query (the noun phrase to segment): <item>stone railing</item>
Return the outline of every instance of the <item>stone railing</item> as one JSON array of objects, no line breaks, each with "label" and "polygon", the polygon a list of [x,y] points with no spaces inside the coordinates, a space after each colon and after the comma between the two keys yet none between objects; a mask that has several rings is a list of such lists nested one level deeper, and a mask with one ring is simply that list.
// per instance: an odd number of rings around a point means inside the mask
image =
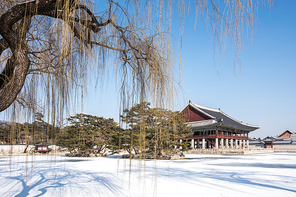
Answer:
[{"label": "stone railing", "polygon": [[234,155],[239,155],[256,154],[261,154],[274,153],[274,149],[272,148],[264,148],[244,149],[219,149],[213,148],[215,149],[193,149],[185,152],[185,154],[220,154],[225,155],[229,154]]},{"label": "stone railing", "polygon": [[254,148],[250,149],[245,149],[244,152],[245,155],[250,154],[263,154],[274,153],[274,148]]}]

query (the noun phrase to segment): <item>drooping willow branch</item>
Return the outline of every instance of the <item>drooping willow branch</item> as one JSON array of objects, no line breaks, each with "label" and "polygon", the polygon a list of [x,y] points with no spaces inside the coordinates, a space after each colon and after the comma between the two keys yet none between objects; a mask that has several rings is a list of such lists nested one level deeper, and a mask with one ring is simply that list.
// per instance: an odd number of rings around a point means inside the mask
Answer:
[{"label": "drooping willow branch", "polygon": [[[114,50],[122,51],[121,50],[106,44],[91,41],[90,38],[83,38],[76,28],[75,23],[85,26],[85,28],[90,30],[96,33],[100,31],[100,27],[108,25],[111,22],[107,21],[102,23],[99,23],[93,13],[86,6],[78,4],[75,0],[40,0],[38,1],[31,1],[15,5],[4,13],[0,18],[0,34],[2,37],[0,40],[0,54],[1,56],[3,51],[9,48],[12,53],[0,75],[0,112],[6,109],[13,103],[23,86],[30,66],[29,53],[26,35],[30,29],[31,17],[38,15],[51,17],[60,19],[67,23],[72,30],[75,37],[79,39],[86,46],[93,44],[95,44]],[[83,19],[73,16],[74,9],[80,9],[85,11],[89,16],[91,20]]]},{"label": "drooping willow branch", "polygon": [[[12,57],[8,60],[1,74],[0,85],[0,112],[6,109],[13,103],[23,86],[26,78],[30,63],[28,56],[28,50],[25,37],[30,27],[31,18],[32,16],[44,13],[55,10],[58,2],[62,7],[64,2],[52,0],[41,0],[39,1],[33,1],[25,3],[15,5],[10,9],[5,12],[0,18],[0,33],[2,37],[5,41],[1,41],[1,52],[9,46],[12,53]],[[16,23],[22,19],[20,26],[24,26],[16,29],[13,28]]]}]

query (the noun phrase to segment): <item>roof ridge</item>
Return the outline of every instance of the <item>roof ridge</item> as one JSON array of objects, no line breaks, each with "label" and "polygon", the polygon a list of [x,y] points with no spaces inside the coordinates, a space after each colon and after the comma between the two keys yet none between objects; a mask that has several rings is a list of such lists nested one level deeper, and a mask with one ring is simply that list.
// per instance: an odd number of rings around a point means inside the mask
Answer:
[{"label": "roof ridge", "polygon": [[[286,132],[289,132],[291,136],[292,135],[296,133],[293,132],[288,129],[287,128],[284,132],[279,135],[276,136],[278,137],[282,135]],[[291,137],[290,135],[289,139]],[[281,138],[283,138],[282,136]]]},{"label": "roof ridge", "polygon": [[213,111],[218,112],[221,110],[207,107],[193,103],[194,102],[189,102],[192,104],[200,108],[203,108],[204,109]]},{"label": "roof ridge", "polygon": [[208,108],[200,105],[198,105],[194,103],[190,102],[189,105],[193,106],[195,109],[201,112],[207,116],[211,118],[218,118],[214,116],[207,113],[201,109],[199,108],[204,108],[204,109]]},{"label": "roof ridge", "polygon": [[[196,104],[192,102],[189,102],[192,104],[200,108],[203,108],[204,109],[213,111],[221,113],[231,119],[237,122],[246,126],[254,127],[259,128],[258,126],[244,123],[243,122],[236,119],[230,116],[224,112],[219,109],[217,109],[211,108]],[[205,111],[204,113],[206,113]]]},{"label": "roof ridge", "polygon": [[[238,128],[252,131],[253,130],[259,129],[259,126],[255,125],[248,124],[238,120],[225,113],[219,109],[215,109],[211,108],[196,104],[190,101],[189,102],[186,106],[185,106],[181,112],[183,112],[187,107],[191,107],[197,111],[201,113],[202,113],[210,118],[217,120],[220,119],[226,124],[230,124],[228,126],[235,128]],[[224,118],[225,120],[222,119]],[[240,125],[242,126],[239,126]]]}]

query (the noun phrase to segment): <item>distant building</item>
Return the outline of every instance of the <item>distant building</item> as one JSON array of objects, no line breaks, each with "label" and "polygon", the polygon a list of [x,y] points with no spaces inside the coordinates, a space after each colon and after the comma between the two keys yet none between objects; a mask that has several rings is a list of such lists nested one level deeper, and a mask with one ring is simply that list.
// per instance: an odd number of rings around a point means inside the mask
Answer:
[{"label": "distant building", "polygon": [[181,111],[181,113],[188,122],[193,132],[192,136],[188,136],[187,140],[191,140],[191,145],[193,149],[203,149],[207,148],[224,149],[241,149],[249,147],[249,132],[254,131],[260,127],[243,123],[231,117],[219,109],[214,109],[195,104],[190,101]]},{"label": "distant building", "polygon": [[274,143],[275,139],[276,138],[270,137],[269,136],[265,138],[264,141],[264,148],[273,148]]},{"label": "distant building", "polygon": [[249,148],[264,148],[265,144],[264,140],[260,139],[259,137],[259,139],[253,138],[249,138]]},{"label": "distant building", "polygon": [[51,151],[51,148],[49,148],[48,144],[47,144],[43,142],[40,143],[35,145],[35,148],[36,152],[41,153],[47,153]]},{"label": "distant building", "polygon": [[279,149],[286,150],[292,149],[296,150],[296,133],[289,131],[291,130],[286,130],[286,131],[279,135],[273,138],[273,146],[275,149]]}]

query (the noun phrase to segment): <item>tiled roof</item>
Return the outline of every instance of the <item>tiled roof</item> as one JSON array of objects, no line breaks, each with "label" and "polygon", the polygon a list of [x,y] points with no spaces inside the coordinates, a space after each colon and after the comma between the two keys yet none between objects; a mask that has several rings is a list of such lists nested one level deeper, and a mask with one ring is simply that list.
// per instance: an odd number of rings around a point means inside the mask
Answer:
[{"label": "tiled roof", "polygon": [[218,121],[214,119],[210,119],[210,120],[197,121],[193,122],[189,122],[189,125],[192,127],[199,127],[213,125],[218,123],[220,121]]},{"label": "tiled roof", "polygon": [[264,142],[260,140],[249,140],[249,145],[264,145]]},{"label": "tiled roof", "polygon": [[[290,144],[292,145],[296,145],[296,134],[288,130],[286,131],[289,131],[291,133],[290,137],[278,137],[274,138],[274,144],[277,145],[286,145]],[[285,130],[284,134],[286,132]]]},{"label": "tiled roof", "polygon": [[278,137],[282,135],[287,132],[291,134],[295,134],[289,130],[287,130],[285,131],[281,134],[276,137]]},{"label": "tiled roof", "polygon": [[275,141],[272,143],[276,145],[285,144],[291,144],[291,140],[287,140],[289,141]]},{"label": "tiled roof", "polygon": [[225,113],[220,110],[210,108],[195,104],[196,103],[189,102],[189,103],[182,111],[188,106],[190,106],[197,110],[210,118],[211,118],[218,122],[222,122],[229,127],[240,130],[244,130],[251,131],[258,129],[259,129],[259,127],[243,123],[231,117]]},{"label": "tiled roof", "polygon": [[294,135],[291,135],[291,140],[295,142],[296,142],[296,134],[292,134]]}]

